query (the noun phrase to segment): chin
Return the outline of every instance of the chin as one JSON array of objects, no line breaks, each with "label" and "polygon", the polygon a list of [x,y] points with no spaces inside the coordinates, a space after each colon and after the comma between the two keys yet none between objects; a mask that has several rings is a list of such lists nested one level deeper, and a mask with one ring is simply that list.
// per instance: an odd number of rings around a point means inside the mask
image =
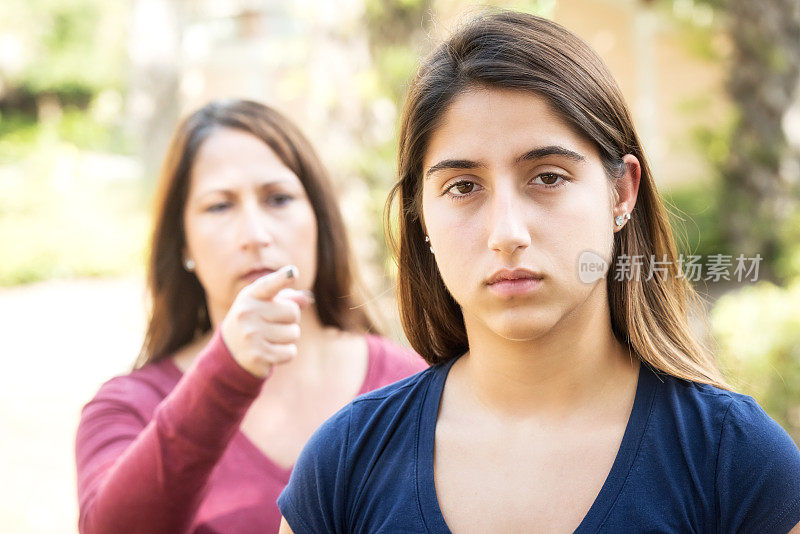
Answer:
[{"label": "chin", "polygon": [[514,310],[516,311],[503,313],[502,316],[492,318],[486,321],[487,327],[497,335],[505,339],[513,341],[531,341],[539,338],[550,332],[557,322],[550,314],[539,313],[529,310]]},{"label": "chin", "polygon": [[500,329],[494,329],[494,332],[500,337],[508,341],[523,342],[533,341],[541,337],[548,332],[548,329],[539,328],[532,326],[515,325],[515,327],[511,327]]}]

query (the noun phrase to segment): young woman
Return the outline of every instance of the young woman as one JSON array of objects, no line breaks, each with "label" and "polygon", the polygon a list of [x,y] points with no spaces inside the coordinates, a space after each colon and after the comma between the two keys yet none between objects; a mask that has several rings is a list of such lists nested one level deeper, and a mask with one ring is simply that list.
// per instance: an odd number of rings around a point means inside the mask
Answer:
[{"label": "young woman", "polygon": [[[415,349],[434,365],[426,371],[355,400],[325,423],[308,442],[278,503],[285,519],[280,532],[775,532],[800,531],[800,452],[788,436],[751,398],[730,391],[708,352],[693,338],[686,319],[694,293],[679,273],[671,231],[628,110],[613,79],[599,57],[579,38],[552,22],[524,14],[500,13],[477,19],[454,34],[425,60],[407,95],[400,140],[399,171],[399,297],[405,330]],[[646,259],[640,276],[612,276],[612,267],[637,254]],[[606,269],[606,277],[585,277],[581,266],[587,260]],[[666,266],[666,275],[648,276],[651,256]]]},{"label": "young woman", "polygon": [[138,370],[107,382],[83,411],[76,444],[81,533],[277,532],[281,518],[275,502],[304,443],[317,426],[356,395],[396,381],[427,366],[418,356],[368,332],[375,330],[354,298],[346,235],[330,183],[312,147],[295,126],[277,112],[261,104],[236,100],[211,103],[188,117],[177,130],[166,158],[159,187],[148,281],[152,299],[152,312]]}]

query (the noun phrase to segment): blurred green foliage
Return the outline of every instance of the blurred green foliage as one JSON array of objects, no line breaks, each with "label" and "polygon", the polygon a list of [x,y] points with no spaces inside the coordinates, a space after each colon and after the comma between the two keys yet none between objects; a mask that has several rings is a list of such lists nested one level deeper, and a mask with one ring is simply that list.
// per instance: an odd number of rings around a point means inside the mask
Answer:
[{"label": "blurred green foliage", "polygon": [[60,142],[69,144],[79,149],[120,153],[130,153],[132,142],[117,124],[99,119],[90,112],[74,107],[67,107],[52,120],[45,122],[40,122],[23,113],[0,114],[0,165],[19,162],[30,156],[37,150],[43,150],[48,145],[54,145]]},{"label": "blurred green foliage", "polygon": [[128,3],[97,0],[4,0],[0,5],[0,30],[5,35],[6,43],[16,43],[20,48],[19,66],[3,73],[4,83],[34,95],[53,93],[60,95],[64,102],[85,102],[104,89],[121,87],[124,82],[125,62],[119,60],[124,58],[125,16],[129,8]]},{"label": "blurred green foliage", "polygon": [[126,63],[124,43],[127,3],[92,0],[3,0],[0,7],[0,207],[0,287],[58,277],[85,276],[128,273],[140,269],[147,227],[146,194],[139,183],[135,161],[123,155],[133,145],[122,132],[123,85]]},{"label": "blurred green foliage", "polygon": [[713,254],[730,254],[723,239],[720,225],[718,196],[716,192],[718,181],[705,181],[674,188],[663,194],[663,198],[669,209],[669,213],[674,235],[679,249],[679,253],[706,256]]},{"label": "blurred green foliage", "polygon": [[[0,203],[0,287],[58,277],[93,276],[129,273],[141,270],[148,225],[146,205],[148,196],[142,189],[141,181],[134,179],[136,168],[126,157],[81,151],[69,143],[45,143],[42,148],[34,148],[30,156],[15,166],[0,166],[0,181],[3,191]],[[120,176],[120,168],[126,169],[127,176]]]},{"label": "blurred green foliage", "polygon": [[721,366],[737,390],[753,396],[765,410],[783,426],[796,442],[800,444],[800,278],[785,288],[764,282],[721,297],[715,305],[711,315],[713,332],[719,344],[719,355]]},{"label": "blurred green foliage", "polygon": [[37,122],[22,112],[0,118],[0,256],[0,286],[28,283],[55,277],[88,276],[128,273],[140,268],[146,229],[146,193],[138,177],[138,167],[132,158],[123,154],[131,144],[113,123],[105,120],[90,106],[86,111],[70,106],[46,122]]},{"label": "blurred green foliage", "polygon": [[800,209],[794,214],[793,218],[785,228],[782,241],[791,244],[785,248],[778,259],[777,269],[780,274],[788,279],[800,279]]}]

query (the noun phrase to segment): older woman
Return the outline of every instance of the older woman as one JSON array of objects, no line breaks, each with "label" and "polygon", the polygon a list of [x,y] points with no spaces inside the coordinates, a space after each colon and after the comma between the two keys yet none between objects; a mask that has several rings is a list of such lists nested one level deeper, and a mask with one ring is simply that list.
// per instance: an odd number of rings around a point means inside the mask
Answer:
[{"label": "older woman", "polygon": [[420,357],[378,336],[353,294],[353,281],[346,235],[329,179],[309,143],[291,122],[270,108],[248,101],[213,102],[189,116],[178,128],[168,152],[160,181],[148,281],[153,306],[138,370],[107,382],[83,410],[76,443],[81,533],[277,532],[281,516],[274,501],[287,482],[298,454],[315,427],[354,397],[426,368]]}]

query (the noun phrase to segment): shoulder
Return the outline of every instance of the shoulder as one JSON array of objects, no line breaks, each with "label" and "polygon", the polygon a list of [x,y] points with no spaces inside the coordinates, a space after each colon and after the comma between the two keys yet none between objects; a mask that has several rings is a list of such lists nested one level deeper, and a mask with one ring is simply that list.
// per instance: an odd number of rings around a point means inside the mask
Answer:
[{"label": "shoulder", "polygon": [[[776,445],[780,443],[792,442],[785,430],[750,396],[736,393],[730,393],[731,398],[724,422],[726,430],[738,434],[742,437],[749,436],[749,441],[757,440],[767,444]],[[793,452],[797,450],[796,446],[792,445]]]},{"label": "shoulder", "polygon": [[360,395],[320,426],[317,431],[320,443],[325,443],[336,436],[338,441],[343,434],[349,434],[345,441],[351,443],[383,431],[393,425],[402,424],[397,416],[410,411],[420,409],[430,382],[437,368],[430,367],[423,370],[379,388]]},{"label": "shoulder", "polygon": [[365,382],[365,391],[376,389],[419,372],[427,368],[428,364],[415,352],[409,348],[403,347],[385,338],[374,335],[367,335],[366,338],[369,354],[370,363],[367,378]]},{"label": "shoulder", "polygon": [[684,422],[703,427],[710,435],[719,439],[720,453],[741,454],[753,454],[775,452],[787,453],[791,457],[800,453],[784,429],[750,396],[709,385],[690,382],[671,377],[660,376],[664,381],[662,402],[671,406]]},{"label": "shoulder", "polygon": [[719,418],[720,424],[725,413],[732,402],[743,395],[707,384],[688,381],[658,372],[652,372],[662,384],[660,388],[663,396],[662,401],[674,407],[680,407],[703,418],[713,415]]},{"label": "shoulder", "polygon": [[669,435],[683,436],[696,452],[710,455],[704,461],[711,461],[711,456],[716,454],[722,430],[732,407],[741,405],[749,408],[758,407],[752,399],[738,393],[726,390],[710,385],[688,381],[643,367],[641,375],[653,385],[654,394],[650,420],[662,432],[669,432]]},{"label": "shoulder", "polygon": [[127,408],[138,413],[148,420],[157,406],[169,393],[179,381],[181,373],[169,360],[162,360],[131,372],[127,374],[114,377],[104,383],[99,389],[95,395],[84,407],[84,412],[91,411],[112,406],[119,408]]},{"label": "shoulder", "polygon": [[702,450],[712,472],[715,501],[721,531],[743,531],[778,532],[787,531],[800,521],[800,450],[783,428],[763,410],[752,397],[704,384],[692,383],[668,377],[664,383],[664,402],[672,407],[670,412],[682,427],[680,432],[698,453]]},{"label": "shoulder", "polygon": [[778,460],[783,459],[791,463],[800,460],[800,451],[783,428],[763,410],[761,406],[750,396],[704,384],[695,383],[658,374],[663,383],[657,409],[669,414],[681,424],[685,432],[702,433],[706,439],[711,441],[720,457],[746,458],[770,457]]},{"label": "shoulder", "polygon": [[[109,380],[102,385],[94,396],[82,409],[76,435],[76,450],[80,476],[81,467],[99,454],[115,457],[132,441],[151,420],[158,406],[175,385],[178,379],[171,375],[167,362],[159,362]],[[178,374],[177,367],[172,370]]]},{"label": "shoulder", "polygon": [[[750,396],[736,393],[729,393],[730,399],[723,423],[723,431],[741,441],[730,444],[740,448],[745,445],[754,446],[758,449],[767,449],[763,452],[782,449],[788,452],[800,452],[780,425],[764,411],[762,407]],[[787,447],[790,443],[792,447]]]},{"label": "shoulder", "polygon": [[769,471],[794,476],[796,495],[800,499],[800,451],[785,430],[759,406],[753,398],[745,395],[730,393],[731,400],[724,416],[720,439],[718,462],[720,466],[728,465],[732,471],[737,472],[737,477],[761,477]]}]

